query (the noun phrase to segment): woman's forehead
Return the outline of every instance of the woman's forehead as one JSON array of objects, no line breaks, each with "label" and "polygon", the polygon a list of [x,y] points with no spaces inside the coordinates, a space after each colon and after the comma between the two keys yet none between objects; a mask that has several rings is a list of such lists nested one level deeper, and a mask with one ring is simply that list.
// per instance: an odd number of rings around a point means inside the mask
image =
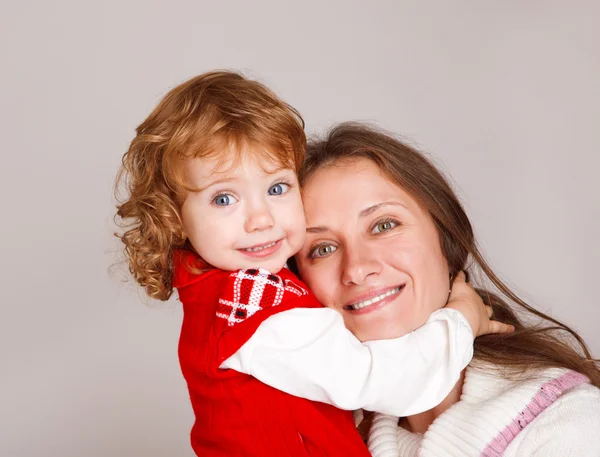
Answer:
[{"label": "woman's forehead", "polygon": [[406,191],[397,183],[392,180],[373,160],[362,158],[344,159],[324,166],[315,171],[305,182],[303,186],[303,194],[310,196],[317,193],[321,195],[325,194],[329,195],[334,194],[363,195],[367,192],[372,193],[399,193],[408,195]]},{"label": "woman's forehead", "polygon": [[332,217],[342,214],[354,214],[358,217],[384,206],[399,206],[411,211],[415,210],[419,205],[402,187],[388,177],[375,162],[366,158],[358,158],[327,166],[316,171],[305,183],[302,194],[308,219],[315,218],[322,218],[324,214]]}]

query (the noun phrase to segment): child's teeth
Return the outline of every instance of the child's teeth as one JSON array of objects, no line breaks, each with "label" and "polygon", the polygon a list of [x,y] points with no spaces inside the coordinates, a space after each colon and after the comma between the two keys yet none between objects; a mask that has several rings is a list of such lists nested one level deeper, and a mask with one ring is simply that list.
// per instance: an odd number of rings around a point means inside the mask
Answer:
[{"label": "child's teeth", "polygon": [[245,249],[246,251],[253,252],[259,251],[273,246],[277,243],[275,242],[266,245],[253,248],[249,248]]}]

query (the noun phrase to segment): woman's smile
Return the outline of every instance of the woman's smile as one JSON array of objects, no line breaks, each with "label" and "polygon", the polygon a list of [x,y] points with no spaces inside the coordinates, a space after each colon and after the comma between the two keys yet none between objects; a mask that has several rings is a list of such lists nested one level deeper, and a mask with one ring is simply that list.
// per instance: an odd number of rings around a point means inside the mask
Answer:
[{"label": "woman's smile", "polygon": [[[364,314],[381,308],[396,299],[404,287],[404,285],[390,288],[382,292],[379,290],[375,290],[355,299],[349,304],[343,306],[343,310],[357,314]],[[362,298],[366,296],[367,298]]]}]

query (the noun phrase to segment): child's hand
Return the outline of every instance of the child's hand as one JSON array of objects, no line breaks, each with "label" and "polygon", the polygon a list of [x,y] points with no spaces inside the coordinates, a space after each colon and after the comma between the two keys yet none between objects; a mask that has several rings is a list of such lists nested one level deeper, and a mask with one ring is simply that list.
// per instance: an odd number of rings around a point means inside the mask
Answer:
[{"label": "child's hand", "polygon": [[469,283],[466,282],[465,274],[461,271],[454,280],[447,308],[451,308],[460,312],[464,315],[471,326],[474,337],[487,334],[496,333],[510,333],[514,331],[514,327],[491,319],[493,312],[491,307],[484,304],[481,298]]}]

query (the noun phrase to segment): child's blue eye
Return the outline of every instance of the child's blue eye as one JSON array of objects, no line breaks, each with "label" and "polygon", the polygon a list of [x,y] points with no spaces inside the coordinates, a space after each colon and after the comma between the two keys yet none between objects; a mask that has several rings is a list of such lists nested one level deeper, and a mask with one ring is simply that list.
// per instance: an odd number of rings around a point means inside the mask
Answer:
[{"label": "child's blue eye", "polygon": [[214,204],[218,206],[228,206],[238,201],[231,195],[229,194],[221,194],[216,196],[213,200]]},{"label": "child's blue eye", "polygon": [[288,191],[290,186],[288,184],[282,183],[277,183],[269,188],[269,192],[268,190],[269,195],[280,195]]}]

